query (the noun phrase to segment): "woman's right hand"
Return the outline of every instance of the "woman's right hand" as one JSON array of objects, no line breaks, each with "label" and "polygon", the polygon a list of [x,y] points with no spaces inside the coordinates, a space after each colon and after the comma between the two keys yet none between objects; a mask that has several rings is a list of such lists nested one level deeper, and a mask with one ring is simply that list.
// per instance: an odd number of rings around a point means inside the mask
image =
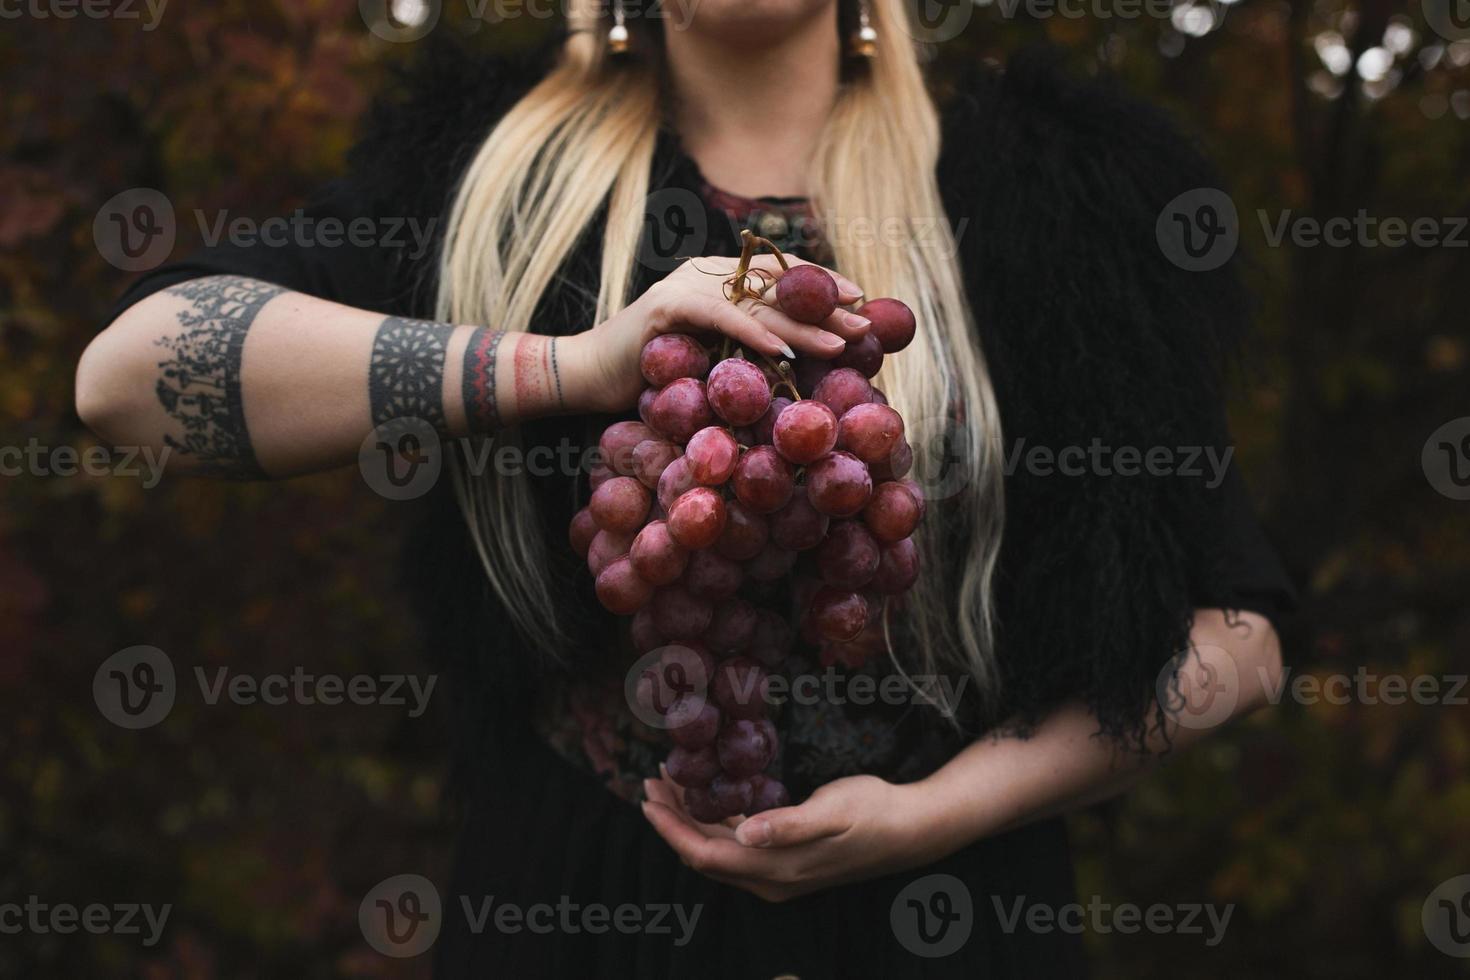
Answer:
[{"label": "woman's right hand", "polygon": [[[840,308],[820,327],[794,321],[771,303],[752,297],[733,304],[725,295],[725,281],[735,273],[737,259],[729,257],[704,257],[687,260],[623,310],[589,330],[559,341],[568,374],[568,409],[612,414],[632,409],[645,385],[638,363],[643,346],[656,335],[671,332],[718,332],[754,351],[771,356],[833,358],[843,351],[846,341],[864,336],[870,325],[866,319]],[[846,305],[862,299],[862,289],[844,277],[828,269],[839,287],[839,304]],[[750,267],[779,277],[782,269],[773,255],[754,256]],[[790,256],[788,263],[806,264]]]}]

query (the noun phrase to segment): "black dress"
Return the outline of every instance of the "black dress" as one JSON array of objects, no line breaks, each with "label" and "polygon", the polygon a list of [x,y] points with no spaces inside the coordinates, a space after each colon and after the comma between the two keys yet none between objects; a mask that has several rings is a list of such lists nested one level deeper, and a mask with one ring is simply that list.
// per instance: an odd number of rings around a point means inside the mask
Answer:
[{"label": "black dress", "polygon": [[[1247,306],[1231,267],[1192,273],[1167,260],[1154,235],[1160,208],[1181,192],[1219,182],[1163,117],[1103,83],[1071,81],[1040,54],[965,81],[944,98],[946,140],[938,174],[1001,411],[1007,449],[1006,528],[996,588],[1005,713],[1020,735],[1064,699],[1084,699],[1109,735],[1136,742],[1144,733],[1158,677],[1185,642],[1192,608],[1252,609],[1276,618],[1289,608],[1293,593],[1258,525],[1236,469],[1211,469],[1229,442],[1221,406],[1221,365],[1239,342]],[[569,626],[586,638],[582,663],[558,669],[519,642],[510,618],[489,593],[446,485],[427,497],[404,570],[424,612],[425,649],[444,658],[457,709],[456,783],[466,816],[452,880],[438,884],[445,915],[434,953],[440,977],[796,978],[911,977],[1059,978],[1085,974],[1080,937],[1014,926],[1016,902],[1057,908],[1075,899],[1065,826],[1057,818],[975,844],[933,865],[772,906],[684,868],[626,797],[658,758],[620,729],[561,739],[554,723],[585,712],[616,626],[598,611],[589,578],[564,541],[586,481],[532,476]],[[347,174],[308,209],[311,217],[435,220],[445,213],[458,175],[494,122],[539,70],[438,51],[405,80],[406,98],[379,105]],[[223,272],[249,275],[353,306],[404,316],[431,316],[435,252],[383,247],[222,247],[148,274],[123,297],[123,306],[184,279]],[[967,716],[964,736],[922,709],[887,714],[840,711],[818,719],[782,719],[795,791],[856,771],[901,781],[925,775],[1000,717]],[[646,289],[682,254],[735,254],[742,224],[803,247],[800,202],[738,200],[710,189],[672,135],[662,134],[651,178],[653,211],[634,288]],[[599,231],[592,229],[534,316],[538,333],[571,333],[591,326]],[[497,903],[567,909],[637,907],[644,929],[591,928],[572,910],[548,930],[498,929],[465,913],[492,895]],[[1169,448],[1172,470],[1128,475],[1098,465],[1065,474],[1036,461],[1035,447]],[[608,419],[567,418],[527,424],[525,442],[585,445]]]}]

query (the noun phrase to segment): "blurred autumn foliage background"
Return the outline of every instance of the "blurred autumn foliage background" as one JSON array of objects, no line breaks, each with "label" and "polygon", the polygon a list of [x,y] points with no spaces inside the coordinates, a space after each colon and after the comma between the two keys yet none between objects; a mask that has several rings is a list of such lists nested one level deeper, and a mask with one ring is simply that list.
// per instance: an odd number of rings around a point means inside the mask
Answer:
[{"label": "blurred autumn foliage background", "polygon": [[[371,951],[356,924],[361,896],[390,873],[441,874],[453,840],[441,798],[447,735],[440,702],[416,720],[397,707],[208,705],[183,697],[163,725],[129,733],[102,718],[89,692],[99,663],[134,643],[165,649],[182,675],[229,665],[253,672],[424,673],[413,622],[392,586],[404,513],[346,472],[277,485],[228,485],[119,477],[0,476],[0,787],[0,901],[172,903],[162,943],[146,949],[136,936],[0,935],[0,975],[11,977],[403,977],[427,975],[428,958],[398,962]],[[1294,0],[1177,3],[1167,16],[1109,16],[1109,0],[1089,0],[1068,17],[996,2],[977,6],[961,37],[925,49],[937,74],[1046,38],[1068,50],[1082,72],[1107,66],[1198,134],[1231,183],[1260,309],[1260,341],[1245,365],[1232,413],[1241,462],[1304,600],[1286,643],[1295,674],[1454,675],[1470,639],[1470,505],[1435,490],[1420,459],[1432,431],[1470,412],[1465,321],[1466,246],[1307,248],[1272,244],[1258,215],[1431,217],[1446,227],[1470,205],[1470,41],[1436,4]],[[353,0],[223,0],[168,4],[155,25],[147,5],[100,5],[114,15],[61,17],[28,0],[0,25],[0,443],[94,446],[72,411],[72,368],[128,278],[100,256],[91,229],[100,204],[129,187],[161,188],[181,214],[200,208],[261,218],[292,209],[340,167],[363,109],[420,46],[375,38]],[[1090,934],[1099,977],[1361,977],[1466,975],[1425,939],[1420,906],[1438,882],[1470,871],[1470,711],[1455,705],[1296,704],[1290,700],[1181,758],[1119,803],[1074,818],[1082,894],[1110,901],[1236,903],[1224,943],[1206,949],[1198,936]],[[476,5],[451,2],[436,28],[488,49],[526,48],[557,28],[545,15],[475,16]],[[180,221],[176,257],[197,243],[194,222]]]}]

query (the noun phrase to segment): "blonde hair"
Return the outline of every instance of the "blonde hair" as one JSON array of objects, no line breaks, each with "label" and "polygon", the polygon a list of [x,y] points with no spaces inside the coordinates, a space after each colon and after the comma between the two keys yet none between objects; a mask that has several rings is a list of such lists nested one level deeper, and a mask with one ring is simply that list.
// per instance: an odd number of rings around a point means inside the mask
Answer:
[{"label": "blonde hair", "polygon": [[[820,221],[848,216],[880,229],[923,218],[936,229],[928,240],[828,234],[836,268],[875,295],[892,295],[910,303],[918,323],[916,338],[901,355],[887,358],[875,382],[909,423],[917,476],[932,473],[944,455],[957,462],[965,529],[960,533],[932,518],[918,531],[924,567],[917,587],[906,598],[904,623],[913,645],[899,669],[930,674],[947,669],[972,674],[978,695],[991,700],[999,686],[992,641],[991,583],[1003,525],[999,419],[934,174],[940,146],[939,119],[904,26],[902,0],[871,0],[870,19],[879,39],[868,69],[843,87],[813,159],[811,200]],[[529,330],[534,307],[601,206],[607,204],[596,312],[599,322],[628,303],[662,104],[656,59],[609,60],[598,0],[572,0],[569,36],[558,65],[506,114],[484,142],[464,175],[449,216],[439,280],[438,317],[454,323],[488,323],[507,330]],[[554,654],[568,645],[554,605],[546,542],[536,533],[535,504],[524,477],[455,470],[455,489],[491,586],[529,640]]]}]

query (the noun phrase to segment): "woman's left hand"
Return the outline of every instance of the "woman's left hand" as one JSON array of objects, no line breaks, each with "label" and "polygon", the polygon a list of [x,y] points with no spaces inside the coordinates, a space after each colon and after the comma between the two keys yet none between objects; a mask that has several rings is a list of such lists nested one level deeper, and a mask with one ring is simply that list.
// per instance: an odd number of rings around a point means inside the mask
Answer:
[{"label": "woman's left hand", "polygon": [[660,780],[645,780],[644,815],[687,865],[717,881],[746,890],[767,901],[780,902],[832,886],[896,871],[937,859],[942,853],[924,826],[918,790],[913,786],[892,784],[868,775],[843,778],[825,785],[800,805],[773,809],[748,818],[731,818],[723,824],[700,824],[684,808],[681,789],[664,775]]}]

